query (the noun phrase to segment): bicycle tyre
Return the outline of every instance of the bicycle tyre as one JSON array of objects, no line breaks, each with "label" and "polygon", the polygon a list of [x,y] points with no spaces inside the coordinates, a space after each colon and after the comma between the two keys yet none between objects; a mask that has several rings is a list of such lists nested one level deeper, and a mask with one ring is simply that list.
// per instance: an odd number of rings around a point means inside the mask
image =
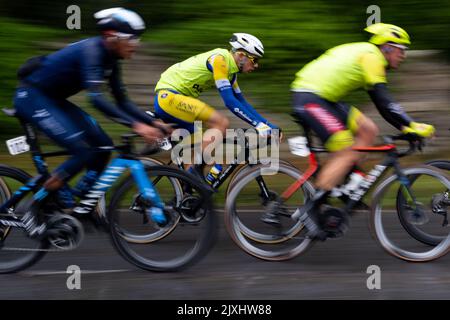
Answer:
[{"label": "bicycle tyre", "polygon": [[[393,174],[385,179],[379,184],[374,192],[369,221],[370,228],[374,237],[384,250],[395,257],[406,261],[415,262],[424,262],[434,260],[446,254],[450,247],[450,233],[445,239],[428,251],[422,252],[414,252],[400,248],[389,239],[383,226],[381,202],[389,187],[398,180],[397,174]],[[450,181],[448,175],[446,175],[441,171],[433,167],[422,165],[403,169],[403,173],[407,176],[411,176],[426,175],[435,178],[448,188],[450,188]]]},{"label": "bicycle tyre", "polygon": [[[28,255],[22,258],[17,261],[8,262],[0,261],[0,274],[13,273],[18,272],[25,269],[30,267],[38,262],[47,253],[44,251],[39,251],[46,249],[50,246],[47,241],[40,241],[34,249],[38,249],[35,251],[29,251]],[[0,177],[2,181],[0,192],[0,202],[3,203],[11,196],[11,191],[5,182],[4,177],[18,181],[20,184],[24,184],[32,177],[28,173],[18,168],[13,167],[6,165],[0,164]],[[9,229],[6,238],[11,234]],[[0,247],[0,252],[2,251],[2,247]]]},{"label": "bicycle tyre", "polygon": [[[154,241],[157,241],[169,234],[168,232],[157,232],[144,235],[136,235],[129,233],[123,233],[123,238],[132,243],[150,243]],[[175,190],[176,194],[176,204],[179,204],[181,202],[183,195],[183,190],[180,182],[176,179],[172,178],[170,180]],[[145,157],[140,157],[139,159],[146,167],[159,166],[164,166],[165,164],[161,161],[153,158]]]},{"label": "bicycle tyre", "polygon": [[[112,196],[111,203],[107,212],[110,223],[110,234],[115,247],[123,258],[134,265],[145,270],[159,272],[172,272],[184,269],[192,265],[202,259],[209,251],[215,243],[217,236],[217,218],[215,214],[212,202],[210,190],[205,187],[200,181],[195,180],[188,174],[181,170],[165,166],[153,166],[145,169],[149,175],[170,177],[190,184],[202,196],[201,208],[205,213],[202,221],[206,224],[201,228],[201,232],[192,249],[181,257],[177,257],[166,261],[159,261],[152,259],[145,258],[131,248],[130,242],[126,241],[120,233],[120,228],[117,227],[115,221],[119,219],[121,198],[126,197],[126,193],[135,182],[132,177],[129,177],[120,184]],[[174,229],[180,227],[180,223],[175,223],[175,227],[167,231],[167,235],[161,239],[172,233]],[[154,242],[144,244],[142,245],[156,246],[159,241],[152,241]]]},{"label": "bicycle tyre", "polygon": [[[256,232],[245,226],[238,217],[236,211],[236,200],[240,192],[246,185],[254,180],[260,173],[261,166],[256,166],[247,171],[242,171],[235,184],[230,188],[230,192],[226,199],[225,210],[225,222],[228,232],[235,243],[245,252],[257,258],[268,261],[282,261],[291,259],[303,253],[310,247],[313,242],[311,239],[304,237],[300,243],[292,248],[276,250],[268,250],[262,249],[251,243],[253,241],[259,244],[278,244],[294,239],[303,229],[303,225],[299,222],[295,223],[293,227],[290,228],[288,232],[281,235],[268,235]],[[301,177],[302,173],[290,164],[285,164],[281,163],[279,167],[279,172],[283,173],[297,180]],[[302,187],[302,191],[306,194],[306,198],[312,196],[315,191],[312,185],[307,180]]]},{"label": "bicycle tyre", "polygon": [[[403,194],[400,189],[397,193],[396,207],[399,219],[404,229],[415,239],[423,243],[431,246],[435,246],[439,244],[445,237],[433,235],[426,232],[422,230],[414,225],[409,223],[406,218],[405,209],[404,203],[405,199]],[[442,160],[433,160],[426,163],[425,164],[441,169],[450,171],[450,161]],[[413,184],[417,177],[415,178],[411,178],[411,181]]]}]

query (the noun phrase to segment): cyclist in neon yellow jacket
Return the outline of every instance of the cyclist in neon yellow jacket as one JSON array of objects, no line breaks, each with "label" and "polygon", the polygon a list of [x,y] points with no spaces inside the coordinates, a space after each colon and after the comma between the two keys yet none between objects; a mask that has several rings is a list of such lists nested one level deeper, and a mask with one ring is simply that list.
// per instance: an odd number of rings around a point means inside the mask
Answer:
[{"label": "cyclist in neon yellow jacket", "polygon": [[[186,129],[191,133],[195,131],[194,121],[201,121],[211,128],[217,129],[224,135],[229,123],[227,117],[207,104],[198,99],[202,92],[213,87],[217,88],[227,108],[240,118],[256,128],[261,135],[270,135],[272,129],[278,128],[263,117],[246,101],[239,87],[237,80],[237,73],[248,73],[258,69],[258,60],[264,55],[264,49],[260,40],[250,34],[242,33],[235,33],[230,40],[231,50],[218,48],[195,56],[173,65],[163,73],[155,88],[156,93],[154,105],[156,115],[165,122],[176,123],[178,127]],[[212,141],[203,141],[203,148]]]},{"label": "cyclist in neon yellow jacket", "polygon": [[379,131],[377,125],[356,108],[341,101],[351,91],[362,88],[366,90],[383,118],[396,128],[406,133],[411,132],[423,137],[428,137],[434,134],[434,126],[416,122],[404,112],[400,105],[391,98],[387,88],[386,70],[390,68],[396,69],[405,58],[405,51],[410,43],[410,38],[406,31],[399,27],[390,24],[376,23],[364,29],[372,35],[369,42],[353,43],[344,44],[330,49],[318,58],[304,66],[296,75],[295,79],[291,86],[293,92],[294,116],[304,125],[308,127],[316,133],[329,151],[334,153],[330,159],[320,171],[316,183],[320,196],[316,197],[312,209],[293,216],[294,219],[300,218],[310,230],[311,235],[323,239],[325,235],[318,223],[318,208],[325,200],[329,192],[342,181],[361,156],[361,153],[351,150],[351,146],[372,146]]}]

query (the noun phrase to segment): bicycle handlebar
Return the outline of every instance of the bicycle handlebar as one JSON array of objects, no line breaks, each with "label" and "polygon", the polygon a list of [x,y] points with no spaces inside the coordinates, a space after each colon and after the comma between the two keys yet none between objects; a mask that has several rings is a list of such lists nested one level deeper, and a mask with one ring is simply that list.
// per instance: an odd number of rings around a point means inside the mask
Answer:
[{"label": "bicycle handlebar", "polygon": [[397,153],[399,157],[403,157],[409,155],[413,153],[417,150],[422,151],[424,145],[424,138],[419,136],[419,135],[412,133],[408,133],[406,134],[392,135],[384,136],[384,141],[391,144],[395,141],[406,141],[409,143],[409,147],[406,151],[400,152]]},{"label": "bicycle handlebar", "polygon": [[133,152],[133,143],[132,138],[136,138],[141,136],[135,133],[129,133],[125,134],[121,134],[122,144],[114,146],[114,150],[120,151],[126,154],[133,156],[145,156],[154,154],[160,152],[161,150],[158,144],[157,143],[153,144],[146,144],[146,145],[143,150],[142,150],[138,152]]}]

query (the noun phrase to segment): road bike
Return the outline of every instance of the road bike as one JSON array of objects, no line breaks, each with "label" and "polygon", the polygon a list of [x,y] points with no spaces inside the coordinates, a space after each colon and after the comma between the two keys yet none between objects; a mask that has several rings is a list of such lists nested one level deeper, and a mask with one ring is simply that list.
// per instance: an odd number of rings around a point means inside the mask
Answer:
[{"label": "road bike", "polygon": [[[409,235],[403,224],[418,226],[426,224],[428,215],[435,214],[436,210],[448,211],[448,204],[443,200],[437,201],[435,195],[448,192],[450,184],[448,175],[433,167],[424,165],[405,168],[400,168],[399,159],[414,152],[423,142],[415,135],[384,136],[385,145],[366,148],[352,148],[360,152],[382,152],[386,154],[385,159],[366,174],[356,170],[352,171],[363,176],[357,185],[351,183],[349,174],[345,183],[332,191],[329,202],[321,208],[320,222],[325,229],[329,238],[340,238],[348,229],[351,215],[355,208],[363,205],[362,199],[389,168],[393,169],[394,173],[382,181],[373,192],[371,209],[369,217],[369,224],[375,238],[387,252],[401,259],[409,261],[430,261],[444,255],[448,250],[450,243],[449,229],[438,224],[432,226],[434,235],[440,232],[440,241],[431,248],[422,244]],[[279,180],[273,182],[274,188],[268,187],[269,192],[274,193],[274,200],[267,203],[264,215],[278,216],[278,223],[270,224],[261,222],[261,212],[249,212],[245,204],[258,196],[255,192],[255,181],[263,177],[267,181],[266,177],[256,168],[237,178],[237,182],[231,188],[225,202],[225,218],[229,233],[236,244],[250,255],[267,261],[281,261],[291,259],[306,251],[315,242],[309,237],[306,229],[301,221],[291,218],[296,212],[298,217],[301,210],[308,210],[308,200],[317,195],[310,180],[319,171],[318,153],[326,152],[325,148],[312,146],[310,131],[305,127],[305,137],[295,140],[294,154],[309,157],[309,168],[303,173],[290,165],[280,164],[278,172],[284,175],[283,184]],[[405,151],[400,151],[394,141],[407,141],[410,147]],[[247,227],[243,228],[242,223],[244,215],[248,217]],[[344,208],[337,207],[333,202],[344,202]],[[396,205],[401,204],[404,210],[397,210]],[[403,198],[397,199],[400,193]]]},{"label": "road bike", "polygon": [[[67,155],[65,151],[41,153],[37,137],[37,133],[31,124],[19,118],[26,135],[14,143],[17,150],[31,150],[33,161],[38,171],[38,175],[34,177],[20,169],[5,165],[0,165],[0,273],[8,273],[20,271],[36,263],[48,252],[73,250],[80,244],[84,236],[84,227],[76,217],[94,217],[96,222],[105,223],[115,248],[126,260],[143,269],[154,271],[177,271],[191,265],[204,257],[212,246],[216,238],[217,221],[211,200],[211,190],[191,176],[180,170],[166,166],[145,165],[141,159],[133,152],[133,139],[138,135],[132,134],[122,135],[123,144],[116,146],[108,146],[93,148],[97,153],[114,150],[120,152],[112,160],[87,193],[83,195],[69,215],[61,206],[55,193],[49,193],[41,185],[50,177],[44,157]],[[179,198],[176,194],[180,181],[191,186],[192,191],[196,199],[189,209],[181,208]],[[162,207],[166,222],[164,224],[153,222],[150,209],[155,206]],[[110,187],[119,180],[111,194],[108,209],[103,211],[104,206],[99,205],[105,198]],[[147,233],[157,234],[160,241],[150,243],[142,240]],[[196,222],[180,221],[181,214],[191,216]],[[16,116],[15,110],[3,109],[8,116]],[[131,174],[125,174],[128,168]]]},{"label": "road bike", "polygon": [[[256,136],[245,133],[245,129],[239,128],[234,132],[238,133],[231,139],[224,139],[222,143],[236,146],[236,154],[232,160],[228,163],[213,182],[209,185],[216,193],[227,180],[229,181],[225,191],[225,197],[228,197],[229,192],[238,181],[250,171],[257,170],[262,170],[271,171],[274,175],[265,177],[261,176],[256,179],[258,186],[256,191],[259,196],[259,200],[250,204],[262,211],[268,203],[275,199],[276,194],[268,188],[265,180],[273,181],[277,179],[277,171],[270,168],[276,168],[280,165],[294,168],[292,164],[277,157],[276,158],[262,157],[258,158],[255,154],[258,150],[271,146],[271,139],[260,139]],[[148,163],[156,165],[169,165],[176,166],[182,170],[186,167],[183,158],[183,153],[194,150],[194,145],[188,142],[176,152],[174,152],[174,157],[169,162],[164,163],[157,159],[147,157],[141,158]],[[176,193],[181,204],[181,208],[189,208],[195,199],[190,192],[189,187],[186,183],[180,182]],[[200,180],[207,184],[203,163],[202,165],[195,165],[192,173]],[[151,242],[158,239],[157,234],[149,234],[145,237],[145,241]],[[251,230],[245,225],[245,221],[235,220],[244,232]],[[169,145],[168,150],[172,149],[176,144],[170,141],[166,141]],[[184,220],[191,220],[191,217],[182,216]],[[305,192],[313,191],[312,187],[310,191],[305,189]],[[265,241],[264,235],[260,240]],[[148,154],[148,151],[143,152]]]}]

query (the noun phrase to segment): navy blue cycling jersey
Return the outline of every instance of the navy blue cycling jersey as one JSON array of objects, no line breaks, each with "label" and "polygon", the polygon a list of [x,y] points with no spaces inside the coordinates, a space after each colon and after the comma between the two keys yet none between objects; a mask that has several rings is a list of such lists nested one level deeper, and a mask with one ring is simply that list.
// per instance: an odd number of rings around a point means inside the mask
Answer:
[{"label": "navy blue cycling jersey", "polygon": [[[87,90],[89,99],[94,106],[116,121],[128,126],[137,121],[150,124],[153,119],[140,109],[128,99],[120,75],[120,66],[117,57],[105,47],[102,37],[93,37],[71,44],[60,50],[45,57],[40,67],[30,75],[24,79],[24,82],[38,88],[48,96],[60,99],[65,99],[83,90]],[[108,101],[102,93],[102,85],[108,81],[111,91],[117,102],[117,106]]]}]

